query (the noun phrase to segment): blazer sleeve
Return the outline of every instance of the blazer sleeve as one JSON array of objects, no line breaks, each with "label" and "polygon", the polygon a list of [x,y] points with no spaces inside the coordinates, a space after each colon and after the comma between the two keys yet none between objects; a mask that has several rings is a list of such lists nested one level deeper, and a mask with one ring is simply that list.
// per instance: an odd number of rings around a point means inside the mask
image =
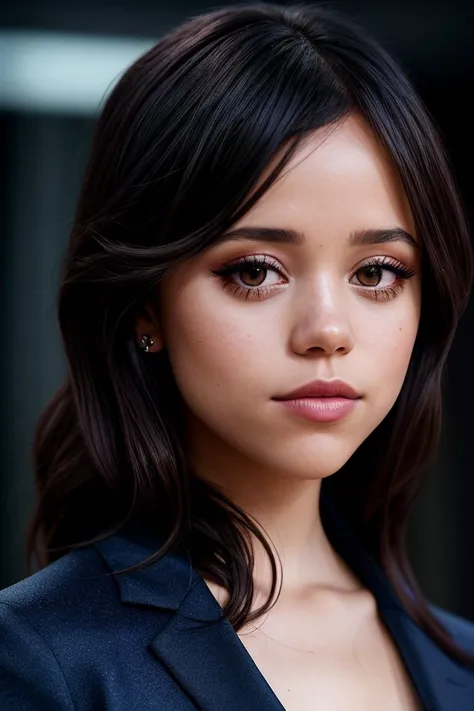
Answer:
[{"label": "blazer sleeve", "polygon": [[33,626],[25,615],[15,607],[3,602],[0,605],[0,707],[1,711],[74,711],[74,705],[65,679],[58,660],[45,640]]}]

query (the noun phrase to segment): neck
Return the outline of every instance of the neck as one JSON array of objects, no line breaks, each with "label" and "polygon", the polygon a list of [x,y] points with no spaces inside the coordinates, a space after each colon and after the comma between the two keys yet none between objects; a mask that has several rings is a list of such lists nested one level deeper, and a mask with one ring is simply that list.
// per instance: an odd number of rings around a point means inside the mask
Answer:
[{"label": "neck", "polygon": [[[206,432],[201,431],[190,438],[189,447],[192,468],[196,475],[215,486],[228,498],[253,518],[265,535],[276,558],[278,581],[278,589],[282,581],[282,593],[303,593],[308,590],[325,589],[349,591],[359,589],[361,585],[350,569],[332,547],[322,526],[319,505],[321,479],[300,479],[285,471],[268,471],[257,462],[250,460]],[[255,561],[254,570],[254,584],[257,593],[267,596],[271,586],[271,568],[268,556],[260,542],[252,535],[252,542]]]}]

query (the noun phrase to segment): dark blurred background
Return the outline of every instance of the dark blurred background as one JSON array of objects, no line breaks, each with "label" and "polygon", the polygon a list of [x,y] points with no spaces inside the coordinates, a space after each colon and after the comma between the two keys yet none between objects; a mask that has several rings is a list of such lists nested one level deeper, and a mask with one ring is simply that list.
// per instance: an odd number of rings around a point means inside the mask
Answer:
[{"label": "dark blurred background", "polygon": [[[61,0],[17,0],[0,9],[0,172],[3,187],[0,199],[0,263],[2,346],[0,353],[0,589],[25,576],[25,531],[34,500],[31,447],[34,425],[41,410],[61,382],[64,370],[55,316],[55,301],[60,265],[89,148],[92,126],[103,97],[122,71],[166,31],[192,15],[224,6],[179,0],[169,6],[156,0]],[[473,405],[474,401],[474,298],[459,327],[446,375],[444,433],[437,460],[430,469],[427,485],[414,511],[409,532],[409,554],[423,590],[431,601],[474,621],[474,574],[471,555],[474,547]],[[401,62],[427,104],[445,140],[471,226],[473,222],[473,129],[471,105],[474,82],[474,0],[464,3],[427,0],[337,0],[331,4],[363,23]]]}]

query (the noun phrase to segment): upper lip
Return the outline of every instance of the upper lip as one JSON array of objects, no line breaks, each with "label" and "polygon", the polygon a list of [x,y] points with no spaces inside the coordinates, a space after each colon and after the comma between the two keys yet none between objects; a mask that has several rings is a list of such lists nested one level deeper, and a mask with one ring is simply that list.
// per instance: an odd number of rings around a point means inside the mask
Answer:
[{"label": "upper lip", "polygon": [[287,394],[273,398],[276,400],[289,400],[301,398],[334,397],[342,397],[352,399],[356,399],[362,396],[357,392],[347,383],[339,379],[332,380],[315,380],[294,390]]}]

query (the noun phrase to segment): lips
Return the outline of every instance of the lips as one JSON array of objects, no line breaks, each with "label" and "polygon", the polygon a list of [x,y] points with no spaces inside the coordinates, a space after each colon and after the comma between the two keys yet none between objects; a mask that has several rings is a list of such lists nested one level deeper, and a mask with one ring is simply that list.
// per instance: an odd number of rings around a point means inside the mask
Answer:
[{"label": "lips", "polygon": [[292,400],[304,398],[345,398],[353,400],[358,399],[362,396],[357,392],[347,383],[339,379],[333,380],[318,380],[314,381],[283,395],[272,398],[275,400]]}]

